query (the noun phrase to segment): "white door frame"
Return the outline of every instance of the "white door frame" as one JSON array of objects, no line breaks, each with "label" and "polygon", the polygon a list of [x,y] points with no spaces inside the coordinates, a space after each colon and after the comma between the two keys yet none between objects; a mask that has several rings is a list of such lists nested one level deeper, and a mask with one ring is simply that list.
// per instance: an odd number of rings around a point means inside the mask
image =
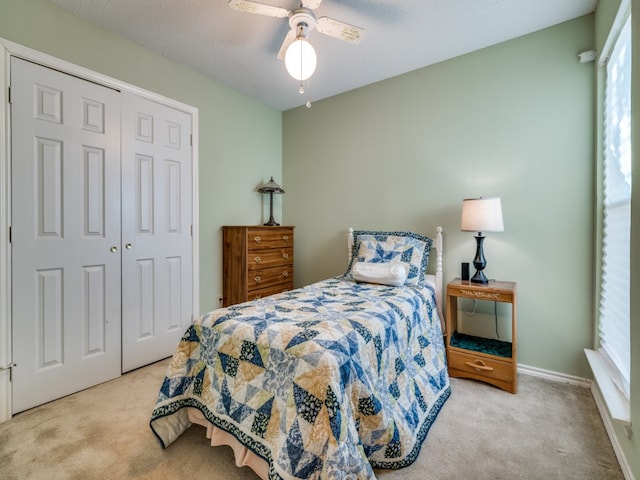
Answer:
[{"label": "white door frame", "polygon": [[0,147],[0,213],[0,423],[10,419],[12,415],[12,388],[9,368],[3,369],[12,363],[11,273],[11,246],[9,240],[11,220],[11,174],[10,147],[11,129],[8,93],[10,82],[10,57],[15,56],[121,91],[127,91],[148,99],[191,114],[192,118],[192,142],[193,146],[192,177],[192,207],[193,295],[192,312],[195,319],[199,314],[199,267],[198,160],[198,112],[197,108],[140,88],[110,77],[23,46],[0,37]]}]

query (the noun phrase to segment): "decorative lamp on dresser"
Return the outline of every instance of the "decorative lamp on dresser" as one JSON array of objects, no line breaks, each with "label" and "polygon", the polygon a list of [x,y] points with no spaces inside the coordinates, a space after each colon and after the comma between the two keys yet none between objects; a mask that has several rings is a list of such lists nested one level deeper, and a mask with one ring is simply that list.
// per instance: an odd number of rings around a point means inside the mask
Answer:
[{"label": "decorative lamp on dresser", "polygon": [[223,226],[223,307],[260,298],[293,289],[293,226]]},{"label": "decorative lamp on dresser", "polygon": [[[516,314],[517,286],[515,282],[503,281],[490,281],[486,284],[480,284],[457,278],[447,284],[446,321],[446,329],[447,333],[446,348],[449,375],[453,377],[464,377],[474,379],[488,383],[514,394],[517,392],[517,323]],[[511,303],[511,342],[463,334],[458,331],[458,298]]]}]

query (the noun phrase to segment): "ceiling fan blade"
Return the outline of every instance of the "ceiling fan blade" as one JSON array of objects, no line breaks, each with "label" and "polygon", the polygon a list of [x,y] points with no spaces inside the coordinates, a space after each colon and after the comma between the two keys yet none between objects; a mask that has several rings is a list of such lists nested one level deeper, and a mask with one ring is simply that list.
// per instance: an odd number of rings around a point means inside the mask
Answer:
[{"label": "ceiling fan blade", "polygon": [[286,9],[265,4],[248,0],[229,0],[228,4],[233,9],[245,12],[280,18],[285,18],[289,16],[290,12]]},{"label": "ceiling fan blade", "polygon": [[354,44],[359,44],[364,36],[365,29],[326,17],[321,17],[317,19],[316,28],[319,32]]},{"label": "ceiling fan blade", "polygon": [[312,10],[318,8],[322,1],[323,0],[302,0],[302,5],[307,8],[312,9]]},{"label": "ceiling fan blade", "polygon": [[285,58],[286,51],[288,47],[296,38],[296,32],[294,29],[290,29],[285,38],[283,42],[277,55],[277,59],[282,60]]}]

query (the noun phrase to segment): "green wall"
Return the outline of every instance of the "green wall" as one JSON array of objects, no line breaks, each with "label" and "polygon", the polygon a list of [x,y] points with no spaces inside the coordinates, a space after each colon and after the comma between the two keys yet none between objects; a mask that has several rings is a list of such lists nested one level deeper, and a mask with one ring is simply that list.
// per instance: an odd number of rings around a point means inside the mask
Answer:
[{"label": "green wall", "polygon": [[347,228],[410,230],[432,235],[438,225],[445,228],[445,281],[459,275],[461,261],[472,261],[476,245],[472,234],[459,231],[462,198],[478,196],[501,196],[506,231],[488,235],[485,244],[488,277],[518,282],[519,362],[530,366],[585,378],[590,373],[582,349],[592,346],[593,232],[594,186],[594,67],[578,62],[578,53],[594,47],[594,16],[590,15],[507,42],[322,101],[316,101],[311,109],[299,108],[283,113],[284,219],[296,227],[296,284],[301,285],[345,271],[345,233]]},{"label": "green wall", "polygon": [[[0,37],[190,105],[199,108],[200,303],[201,313],[217,307],[222,290],[222,240],[220,226],[227,224],[261,224],[265,215],[262,196],[255,191],[257,185],[273,176],[277,181],[281,181],[282,133],[281,113],[189,69],[70,14],[45,0],[1,0],[0,5]],[[274,206],[280,218],[281,202],[276,201]]]}]

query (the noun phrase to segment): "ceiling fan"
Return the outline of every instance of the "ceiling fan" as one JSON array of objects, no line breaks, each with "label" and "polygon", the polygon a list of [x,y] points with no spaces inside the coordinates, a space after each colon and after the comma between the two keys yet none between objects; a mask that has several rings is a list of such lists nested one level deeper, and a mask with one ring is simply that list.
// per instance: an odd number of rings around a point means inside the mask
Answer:
[{"label": "ceiling fan", "polygon": [[364,35],[364,29],[359,27],[324,16],[317,19],[312,10],[317,8],[323,0],[301,0],[298,8],[290,11],[284,8],[269,5],[249,0],[229,0],[229,6],[236,10],[279,18],[288,18],[290,28],[277,55],[277,59],[284,59],[288,46],[295,41],[298,36],[302,35],[306,37],[311,30],[316,29],[322,33],[353,44],[359,44]]}]

